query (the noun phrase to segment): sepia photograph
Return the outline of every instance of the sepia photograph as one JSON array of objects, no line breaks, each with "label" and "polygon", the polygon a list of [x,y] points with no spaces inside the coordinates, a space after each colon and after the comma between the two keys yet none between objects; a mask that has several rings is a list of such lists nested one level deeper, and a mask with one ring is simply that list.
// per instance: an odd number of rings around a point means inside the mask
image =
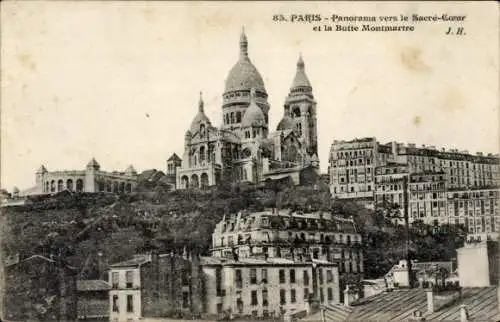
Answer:
[{"label": "sepia photograph", "polygon": [[0,193],[0,321],[246,321],[380,322],[385,321],[500,321],[500,147],[499,6],[496,2],[368,1],[11,1],[1,2]]}]

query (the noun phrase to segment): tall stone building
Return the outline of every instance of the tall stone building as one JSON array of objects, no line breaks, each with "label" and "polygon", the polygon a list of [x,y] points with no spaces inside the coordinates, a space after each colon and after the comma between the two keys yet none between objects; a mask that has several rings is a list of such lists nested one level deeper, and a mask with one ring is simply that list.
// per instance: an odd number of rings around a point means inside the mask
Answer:
[{"label": "tall stone building", "polygon": [[284,104],[284,114],[275,131],[269,130],[269,109],[268,96],[262,76],[249,58],[247,38],[243,30],[239,44],[239,58],[228,74],[223,95],[221,128],[214,127],[204,111],[204,103],[200,93],[198,111],[185,135],[184,151],[181,165],[175,168],[176,182],[176,189],[205,187],[215,185],[223,180],[234,182],[250,182],[255,183],[269,179],[276,179],[291,177],[295,184],[299,184],[301,171],[311,168],[319,172],[319,161],[317,153],[317,132],[316,107],[311,84],[305,72],[305,65],[301,56],[297,62],[296,73]]},{"label": "tall stone building", "polygon": [[191,316],[203,313],[203,295],[201,269],[198,257],[185,254],[177,254],[172,251],[166,254],[159,254],[156,250],[149,254],[140,254],[128,260],[111,265],[109,269],[109,281],[111,288],[109,295],[110,321],[122,322],[127,321],[137,321],[149,318],[171,317],[186,314]]},{"label": "tall stone building", "polygon": [[500,180],[500,160],[498,155],[477,153],[473,155],[466,151],[438,149],[432,146],[417,147],[413,144],[406,145],[395,142],[381,144],[374,138],[365,138],[349,141],[334,141],[331,148],[329,169],[330,181],[330,189],[333,196],[340,199],[353,199],[362,200],[374,205],[398,205],[402,210],[405,206],[403,181],[406,176],[407,182],[409,221],[421,220],[429,224],[463,224],[470,233],[491,233],[498,232],[500,225],[500,209],[498,203]]},{"label": "tall stone building", "polygon": [[206,290],[214,291],[207,297],[207,313],[220,313],[228,310],[234,315],[250,315],[267,318],[280,316],[285,317],[293,312],[311,310],[313,303],[324,305],[342,302],[344,298],[344,289],[349,285],[357,285],[363,279],[363,255],[361,247],[361,237],[351,219],[338,218],[329,213],[305,213],[286,210],[250,213],[242,212],[226,216],[217,224],[212,237],[211,257],[202,259],[203,268],[206,279]]}]

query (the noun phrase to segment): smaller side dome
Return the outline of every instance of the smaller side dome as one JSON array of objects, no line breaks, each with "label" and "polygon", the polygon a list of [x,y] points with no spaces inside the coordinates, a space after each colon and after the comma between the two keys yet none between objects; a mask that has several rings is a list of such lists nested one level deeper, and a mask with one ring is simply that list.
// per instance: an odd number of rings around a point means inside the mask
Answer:
[{"label": "smaller side dome", "polygon": [[256,103],[256,92],[255,88],[252,88],[250,94],[250,104],[245,113],[242,120],[242,127],[255,126],[266,126],[266,119],[264,114],[261,109]]},{"label": "smaller side dome", "polygon": [[125,173],[127,175],[132,176],[137,174],[137,173],[135,169],[132,165],[130,165],[126,168]]},{"label": "smaller side dome", "polygon": [[301,87],[311,88],[311,84],[305,72],[305,65],[301,55],[300,53],[299,58],[297,64],[296,74],[293,80],[292,84],[291,89],[293,89]]},{"label": "smaller side dome", "polygon": [[201,124],[205,124],[207,126],[205,127],[211,126],[211,123],[208,117],[205,115],[204,110],[204,104],[202,96],[202,92],[200,92],[199,104],[198,105],[199,109],[197,114],[193,120],[190,127],[190,132],[192,133],[196,133],[199,129]]},{"label": "smaller side dome", "polygon": [[92,169],[99,170],[100,168],[100,164],[94,159],[96,158],[92,158],[87,165],[87,169]]},{"label": "smaller side dome", "polygon": [[36,173],[38,174],[39,173],[46,173],[48,172],[44,165],[41,165],[41,166],[37,171]]},{"label": "smaller side dome", "polygon": [[288,115],[284,115],[277,127],[277,130],[280,131],[289,130],[293,130],[294,128],[294,124],[292,120]]}]

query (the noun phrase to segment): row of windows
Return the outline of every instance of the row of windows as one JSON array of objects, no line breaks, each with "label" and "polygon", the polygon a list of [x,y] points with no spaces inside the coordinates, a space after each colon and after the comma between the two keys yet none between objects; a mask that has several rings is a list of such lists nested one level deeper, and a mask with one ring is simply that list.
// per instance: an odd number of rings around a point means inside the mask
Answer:
[{"label": "row of windows", "polygon": [[[349,183],[364,182],[365,176],[365,174],[361,174],[359,177],[356,172],[354,175],[349,176],[349,174],[346,174],[346,177],[342,176],[340,178],[340,183]],[[367,176],[366,179],[366,181],[370,182],[372,181],[372,177],[371,176]]]},{"label": "row of windows", "polygon": [[[77,179],[75,185],[72,179],[68,179],[65,181],[60,178],[57,182],[54,180],[50,181],[46,181],[43,187],[43,192],[60,192],[66,190],[80,192],[84,192],[84,181],[81,179]],[[97,191],[103,192],[126,193],[124,192],[130,193],[132,190],[132,184],[123,182],[111,181],[103,181],[101,180],[97,182]]]},{"label": "row of windows", "polygon": [[[134,271],[130,270],[125,272],[125,288],[129,289],[134,287]],[[181,277],[181,281],[182,285],[186,286],[190,284],[190,275],[189,271],[185,269],[185,270],[182,271]],[[114,289],[118,289],[119,287],[119,272],[112,272],[111,277],[112,288]]]},{"label": "row of windows", "polygon": [[[126,271],[125,274],[125,287],[128,288],[133,288],[133,285],[134,271]],[[112,272],[112,288],[117,289],[119,286],[119,272]]]},{"label": "row of windows", "polygon": [[373,155],[373,151],[371,150],[361,150],[357,151],[353,151],[339,152],[337,153],[337,157],[338,159],[347,158],[356,158],[359,156],[367,156],[372,157]]},{"label": "row of windows", "polygon": [[[343,186],[341,186],[340,189],[340,193],[345,192],[355,192],[355,187],[351,186],[350,188],[345,187],[345,190]],[[366,190],[362,189],[359,190],[360,192],[364,190],[365,191],[371,191],[371,185],[367,185],[366,188]],[[334,193],[337,193],[337,187],[334,187]]]},{"label": "row of windows", "polygon": [[[133,295],[127,295],[126,298],[126,312],[129,313],[133,313],[134,311],[134,300]],[[119,302],[119,298],[118,295],[113,295],[112,302],[112,311],[115,312],[120,312]]]},{"label": "row of windows", "polygon": [[[134,296],[129,294],[130,295],[126,295],[126,312],[129,313],[134,313]],[[112,300],[112,311],[119,314],[120,310],[119,299],[118,295],[113,295]],[[182,295],[182,308],[190,308],[189,292],[183,292]]]},{"label": "row of windows", "polygon": [[[269,282],[268,279],[267,269],[261,269],[261,277],[259,281],[257,274],[257,269],[250,269],[250,284],[266,284]],[[237,288],[242,288],[243,284],[242,269],[235,269],[235,284]],[[279,283],[282,284],[287,283],[286,278],[286,269],[279,269]],[[296,283],[296,269],[289,269],[289,278],[288,283],[292,284]],[[303,285],[309,285],[310,281],[309,270],[303,270]],[[326,283],[333,283],[333,274],[331,270],[326,270]],[[219,290],[221,282],[221,271],[216,271],[216,285]],[[323,284],[324,278],[323,270],[320,268],[317,272],[320,284]]]},{"label": "row of windows", "polygon": [[[319,240],[316,239],[317,234],[309,233],[307,237],[305,233],[298,233],[288,232],[288,241],[303,242],[307,241],[312,242],[316,242],[328,244],[335,243],[351,245],[352,243],[356,243],[361,242],[360,238],[356,235],[346,235],[344,240],[344,235],[340,234],[335,234],[329,235],[319,234]],[[242,234],[238,235],[235,243],[234,236],[227,236],[227,246],[226,243],[226,238],[221,236],[219,245],[220,247],[240,245],[249,245],[252,241],[251,234],[240,235]],[[268,254],[268,247],[263,247],[262,250],[263,253]],[[309,253],[309,248],[303,248],[303,254]],[[322,251],[313,247],[313,253],[316,252],[319,254]],[[277,246],[276,250],[277,254],[281,254],[281,248]],[[265,239],[270,241],[270,238]],[[292,254],[294,249],[291,249]],[[282,255],[277,255],[278,258]],[[315,255],[314,257],[316,260],[317,258]]]}]

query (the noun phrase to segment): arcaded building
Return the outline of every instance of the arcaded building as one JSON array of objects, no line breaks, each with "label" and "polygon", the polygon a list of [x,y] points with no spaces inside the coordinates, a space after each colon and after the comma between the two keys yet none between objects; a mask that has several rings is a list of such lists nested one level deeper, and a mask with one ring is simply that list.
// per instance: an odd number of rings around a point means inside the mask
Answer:
[{"label": "arcaded building", "polygon": [[317,135],[316,102],[312,93],[312,86],[305,72],[305,65],[301,56],[297,62],[296,73],[284,104],[284,114],[275,131],[270,128],[268,115],[271,107],[268,101],[268,96],[262,76],[249,58],[247,38],[243,30],[239,45],[239,58],[227,76],[223,95],[221,127],[215,127],[204,111],[204,103],[200,93],[198,111],[185,135],[184,151],[181,163],[175,170],[177,189],[205,187],[215,185],[222,180],[234,182],[250,182],[255,183],[269,179],[278,179],[290,176],[295,183],[300,184],[300,172],[307,168],[312,168],[319,172],[319,161],[317,153]]},{"label": "arcaded building", "polygon": [[133,166],[130,166],[122,172],[115,171],[111,172],[101,170],[100,164],[93,158],[83,170],[48,171],[44,164],[36,171],[36,186],[20,193],[20,196],[51,194],[57,193],[62,191],[81,192],[92,192],[129,193],[135,190],[137,183],[137,173]]}]

